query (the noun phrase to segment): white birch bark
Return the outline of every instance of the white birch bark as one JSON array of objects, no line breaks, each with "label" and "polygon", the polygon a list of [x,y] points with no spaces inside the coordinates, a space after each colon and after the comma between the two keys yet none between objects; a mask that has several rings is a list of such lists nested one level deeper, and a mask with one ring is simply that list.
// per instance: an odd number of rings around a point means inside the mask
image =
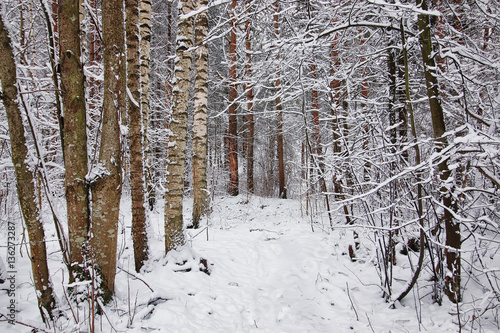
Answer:
[{"label": "white birch bark", "polygon": [[191,51],[187,51],[192,47],[193,31],[193,19],[190,17],[186,18],[194,9],[192,0],[182,0],[179,4],[179,14],[175,71],[175,79],[173,97],[173,107],[170,127],[171,133],[168,155],[169,163],[167,171],[166,183],[167,191],[165,195],[165,247],[166,253],[183,245],[185,241],[183,231],[183,222],[182,209],[185,161],[186,141],[187,120],[190,77],[192,62],[192,56]]},{"label": "white birch bark", "polygon": [[[193,157],[192,161],[193,165],[193,227],[198,229],[200,219],[205,212],[207,203],[207,181],[206,177],[207,157],[207,116],[208,110],[207,106],[208,88],[207,80],[208,74],[208,53],[206,45],[203,43],[208,31],[208,22],[207,11],[202,11],[197,16],[196,20],[195,47],[195,68],[196,72],[195,77],[195,93],[193,131]],[[208,5],[208,0],[202,0],[198,2],[197,10]]]}]

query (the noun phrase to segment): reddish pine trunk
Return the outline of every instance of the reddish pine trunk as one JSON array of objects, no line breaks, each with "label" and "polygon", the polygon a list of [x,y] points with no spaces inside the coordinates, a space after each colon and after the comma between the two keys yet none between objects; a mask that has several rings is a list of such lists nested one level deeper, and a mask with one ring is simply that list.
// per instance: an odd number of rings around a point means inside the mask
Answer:
[{"label": "reddish pine trunk", "polygon": [[237,120],[237,107],[236,103],[237,95],[236,72],[236,24],[235,9],[237,0],[233,0],[231,6],[231,33],[229,45],[229,62],[230,66],[229,71],[229,79],[230,83],[229,90],[229,129],[228,133],[229,137],[228,139],[229,143],[229,164],[230,172],[229,187],[228,191],[230,195],[235,196],[239,194],[238,160]]},{"label": "reddish pine trunk", "polygon": [[[247,92],[247,99],[248,117],[247,121],[248,125],[247,142],[247,189],[250,193],[254,193],[254,181],[253,177],[254,171],[254,127],[253,102],[253,89],[251,83],[244,87]],[[250,21],[248,18],[245,23],[246,32],[245,41],[247,62],[246,63],[246,79],[250,80],[252,76],[252,69],[251,65],[252,59],[250,52],[251,52],[250,27]],[[246,0],[247,10],[250,10],[250,6],[251,0]]]}]

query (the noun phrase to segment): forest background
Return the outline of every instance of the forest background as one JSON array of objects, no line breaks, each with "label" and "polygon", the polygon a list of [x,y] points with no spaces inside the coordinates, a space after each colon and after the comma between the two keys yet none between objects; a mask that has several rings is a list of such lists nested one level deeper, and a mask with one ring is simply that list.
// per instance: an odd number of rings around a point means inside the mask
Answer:
[{"label": "forest background", "polygon": [[[498,281],[499,164],[500,58],[499,36],[500,4],[497,0],[419,0],[415,1],[351,0],[332,1],[284,0],[211,1],[83,0],[5,0],[0,6],[0,77],[2,85],[0,123],[0,214],[2,230],[18,244],[29,244],[33,280],[43,320],[50,323],[61,308],[51,284],[44,229],[55,230],[68,281],[68,304],[89,307],[88,313],[98,314],[114,296],[120,199],[131,196],[132,228],[135,270],[139,274],[151,254],[148,243],[149,218],[154,210],[164,211],[164,254],[186,247],[186,227],[207,228],[206,217],[216,196],[224,194],[299,199],[314,229],[317,215],[328,217],[324,233],[341,227],[353,232],[353,242],[345,250],[355,262],[361,247],[360,231],[369,230],[384,298],[389,304],[403,300],[420,281],[430,285],[432,301],[441,304],[444,298],[457,305],[457,313],[472,311],[475,317],[488,316],[498,319],[500,292]],[[393,289],[397,250],[415,256],[409,280],[403,291]],[[183,218],[183,201],[193,197],[192,218]],[[481,295],[467,294],[470,283],[482,287]],[[86,292],[74,287],[90,281],[92,286]],[[27,237],[18,238],[23,222]]]}]

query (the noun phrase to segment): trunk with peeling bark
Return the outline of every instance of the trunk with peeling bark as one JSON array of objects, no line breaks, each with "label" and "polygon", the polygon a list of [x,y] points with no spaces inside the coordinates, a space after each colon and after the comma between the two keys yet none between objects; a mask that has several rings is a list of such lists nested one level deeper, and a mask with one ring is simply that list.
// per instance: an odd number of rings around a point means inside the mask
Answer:
[{"label": "trunk with peeling bark", "polygon": [[127,86],[129,90],[127,103],[129,120],[130,160],[130,180],[132,203],[132,227],[135,269],[138,273],[148,258],[148,246],[146,230],[146,219],[144,191],[144,185],[142,131],[142,122],[140,102],[141,97],[140,86],[139,40],[139,0],[126,0],[125,4],[126,8],[127,66]]},{"label": "trunk with peeling bark", "polygon": [[192,0],[182,0],[179,4],[179,15],[176,53],[177,57],[175,67],[175,84],[173,96],[173,106],[170,127],[172,133],[169,139],[170,143],[168,153],[169,164],[168,168],[165,199],[165,249],[166,253],[179,247],[185,244],[185,240],[183,230],[183,204],[184,178],[187,124],[188,104],[190,80],[190,76],[192,64],[192,56],[191,51],[187,51],[192,47],[193,31],[193,17],[183,17],[189,14],[194,10]]},{"label": "trunk with peeling bark", "polygon": [[60,61],[62,99],[64,111],[64,138],[63,145],[65,173],[65,184],[69,237],[70,259],[72,266],[71,278],[84,278],[84,261],[87,254],[90,225],[88,186],[85,180],[87,173],[87,145],[85,91],[84,90],[85,79],[83,71],[83,65],[80,61],[81,57],[81,42],[79,33],[80,27],[80,21],[72,19],[79,16],[79,0],[59,0],[59,35],[61,51]]},{"label": "trunk with peeling bark", "polygon": [[125,53],[123,18],[123,3],[119,0],[108,0],[103,2],[102,10],[103,24],[103,35],[104,91],[102,122],[102,130],[96,178],[91,185],[92,191],[92,231],[93,237],[91,241],[92,250],[102,278],[101,287],[105,302],[109,301],[113,295],[116,270],[117,240],[119,209],[121,194],[121,170],[119,117],[125,107]]},{"label": "trunk with peeling bark", "polygon": [[[207,10],[199,12],[196,19],[195,49],[195,103],[193,127],[193,158],[192,162],[193,168],[193,227],[198,229],[200,219],[205,212],[207,204],[208,193],[207,192],[207,129],[207,110],[208,86],[207,82],[208,74],[208,58],[207,47],[204,43],[208,30],[208,19]],[[208,0],[201,0],[198,4],[197,9],[207,6]]]},{"label": "trunk with peeling bark", "polygon": [[33,275],[33,280],[43,321],[47,321],[46,314],[51,318],[56,304],[48,270],[44,231],[37,202],[34,176],[26,162],[28,158],[28,150],[26,143],[23,121],[17,100],[19,99],[16,82],[16,66],[10,38],[4,24],[3,19],[0,15],[0,74],[2,91],[0,97],[5,107],[8,123],[13,164],[16,178],[18,198],[28,233],[30,248],[30,256]]}]

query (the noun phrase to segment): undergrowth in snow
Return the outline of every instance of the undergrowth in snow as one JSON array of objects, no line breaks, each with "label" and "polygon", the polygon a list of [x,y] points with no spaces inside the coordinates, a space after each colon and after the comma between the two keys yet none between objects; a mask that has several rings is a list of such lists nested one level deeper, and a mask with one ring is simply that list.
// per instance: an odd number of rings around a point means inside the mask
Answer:
[{"label": "undergrowth in snow", "polygon": [[[360,233],[360,249],[356,252],[357,260],[352,262],[347,249],[353,242],[352,230],[340,224],[330,232],[326,217],[306,215],[304,204],[298,201],[242,196],[236,197],[216,197],[212,203],[212,210],[199,229],[186,229],[188,243],[184,248],[165,257],[163,238],[163,214],[160,209],[150,216],[149,235],[150,259],[140,273],[134,273],[131,233],[130,201],[125,197],[122,202],[121,231],[115,298],[96,319],[96,331],[110,332],[377,332],[457,332],[459,328],[456,313],[456,306],[446,301],[440,306],[433,303],[431,297],[416,290],[406,298],[392,307],[385,300],[375,264],[375,251],[370,239],[370,229]],[[41,322],[31,277],[30,265],[24,245],[17,257],[17,320],[32,327],[0,321],[0,332],[30,332],[34,327],[53,332],[87,332],[89,328],[88,307],[70,308],[67,304],[63,289],[65,274],[56,242],[49,242],[49,258],[52,278],[63,312],[55,327],[48,328]],[[409,259],[398,252],[394,286],[394,290],[402,289],[410,276]],[[0,291],[0,313],[5,313],[9,300],[6,289]],[[469,331],[495,332],[494,326],[473,326],[472,322],[465,328]],[[186,200],[185,221],[191,216],[189,204]],[[56,238],[52,232],[48,232],[48,239]]]}]

